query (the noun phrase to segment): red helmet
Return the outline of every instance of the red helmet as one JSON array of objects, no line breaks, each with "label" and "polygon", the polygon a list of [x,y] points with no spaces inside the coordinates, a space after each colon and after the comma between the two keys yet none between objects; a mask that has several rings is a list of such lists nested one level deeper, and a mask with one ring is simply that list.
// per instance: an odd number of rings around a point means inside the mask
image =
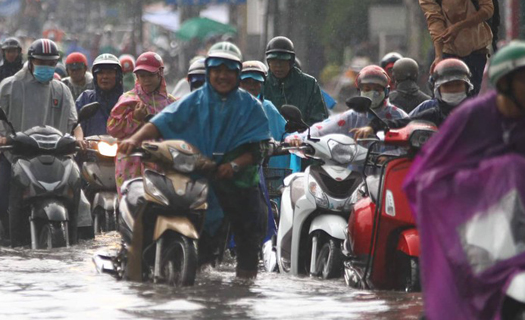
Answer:
[{"label": "red helmet", "polygon": [[359,73],[355,81],[356,88],[360,88],[361,84],[376,84],[380,85],[385,88],[387,88],[390,82],[390,78],[383,68],[376,65],[370,65],[363,68]]},{"label": "red helmet", "polygon": [[136,65],[133,72],[138,72],[136,71],[142,70],[153,73],[155,73],[163,69],[164,67],[163,61],[161,57],[157,53],[151,52],[147,52],[142,54],[137,58]]},{"label": "red helmet", "polygon": [[83,64],[87,69],[88,65],[87,59],[85,55],[79,52],[74,52],[70,54],[69,54],[66,59],[66,68],[74,68],[82,65]]},{"label": "red helmet", "polygon": [[133,72],[135,67],[135,60],[133,56],[128,54],[124,54],[119,57],[120,63],[122,67],[122,72],[125,73]]}]

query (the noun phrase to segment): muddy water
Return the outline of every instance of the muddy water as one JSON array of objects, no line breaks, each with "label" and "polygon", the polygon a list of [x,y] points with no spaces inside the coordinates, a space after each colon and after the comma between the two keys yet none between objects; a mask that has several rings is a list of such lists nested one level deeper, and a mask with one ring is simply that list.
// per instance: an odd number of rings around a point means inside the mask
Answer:
[{"label": "muddy water", "polygon": [[206,269],[199,273],[194,287],[178,289],[167,286],[119,281],[106,274],[97,274],[91,259],[94,253],[100,251],[113,252],[118,246],[119,236],[114,232],[97,237],[95,241],[86,241],[75,247],[41,251],[21,249],[0,248],[0,319],[200,319],[418,319],[422,309],[422,295],[393,292],[381,292],[359,291],[346,287],[343,280],[322,281],[315,279],[290,277],[279,274],[261,273],[255,281],[249,282],[235,280],[233,263],[227,263],[217,269]]}]

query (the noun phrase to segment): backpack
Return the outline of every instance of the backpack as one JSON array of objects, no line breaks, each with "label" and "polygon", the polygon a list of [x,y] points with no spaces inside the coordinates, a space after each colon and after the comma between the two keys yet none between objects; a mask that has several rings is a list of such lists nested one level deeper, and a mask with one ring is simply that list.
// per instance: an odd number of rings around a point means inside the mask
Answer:
[{"label": "backpack", "polygon": [[[489,26],[491,30],[493,35],[492,44],[493,51],[496,52],[497,50],[497,46],[499,27],[501,22],[500,19],[500,13],[498,0],[492,0],[493,5],[494,9],[493,16],[490,18],[486,20],[486,22]],[[479,10],[480,6],[479,5],[479,0],[471,0],[476,10]],[[436,1],[441,7],[441,4],[442,0],[436,0]]]}]

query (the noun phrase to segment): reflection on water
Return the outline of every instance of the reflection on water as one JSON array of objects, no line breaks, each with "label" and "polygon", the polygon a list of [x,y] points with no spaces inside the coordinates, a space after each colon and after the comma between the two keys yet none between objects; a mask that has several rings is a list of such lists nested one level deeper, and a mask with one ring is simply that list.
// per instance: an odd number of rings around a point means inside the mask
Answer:
[{"label": "reflection on water", "polygon": [[90,259],[94,253],[101,250],[112,252],[118,247],[119,236],[113,232],[71,248],[46,251],[32,251],[25,249],[0,248],[0,317],[43,319],[58,318],[159,319],[342,319],[418,319],[422,309],[421,295],[392,292],[374,292],[353,290],[346,287],[342,279],[326,281],[308,278],[296,278],[278,274],[261,273],[256,281],[240,281],[235,278],[233,264],[225,264],[217,269],[207,269],[199,273],[194,287],[176,289],[168,286],[118,281],[108,275],[98,275]]}]

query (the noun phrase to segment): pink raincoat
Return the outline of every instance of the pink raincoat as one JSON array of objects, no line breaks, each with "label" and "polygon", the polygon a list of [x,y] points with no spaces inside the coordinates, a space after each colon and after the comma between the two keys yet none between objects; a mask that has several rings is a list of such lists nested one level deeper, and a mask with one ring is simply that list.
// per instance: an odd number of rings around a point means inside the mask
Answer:
[{"label": "pink raincoat", "polygon": [[[138,82],[136,82],[134,89],[123,94],[111,112],[107,125],[107,130],[110,135],[121,140],[131,137],[134,133],[147,122],[143,120],[139,121],[134,118],[133,112],[138,104],[147,104],[148,114],[157,114],[167,106],[175,101],[175,98],[167,93],[165,80],[163,76],[159,89],[151,93],[144,92]],[[115,173],[118,193],[121,194],[120,189],[124,181],[141,176],[143,170],[143,166],[139,158],[125,157],[121,154],[117,154],[115,166]]]}]

